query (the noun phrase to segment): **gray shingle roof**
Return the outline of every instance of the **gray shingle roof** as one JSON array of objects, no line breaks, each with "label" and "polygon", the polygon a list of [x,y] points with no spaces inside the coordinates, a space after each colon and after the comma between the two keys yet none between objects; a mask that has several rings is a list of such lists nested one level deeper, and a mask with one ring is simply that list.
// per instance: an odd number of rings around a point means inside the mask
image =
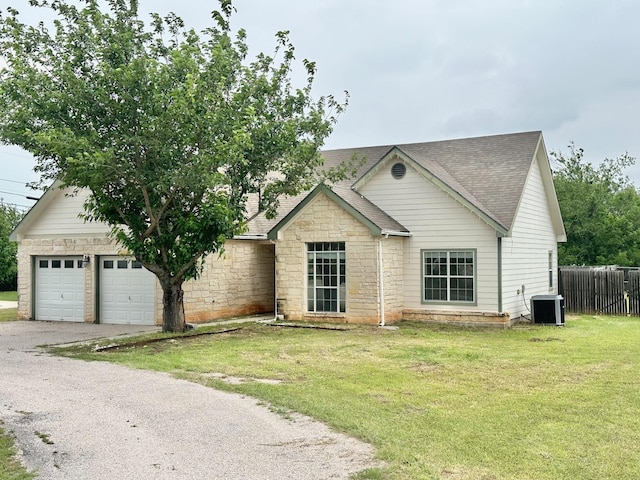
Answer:
[{"label": "gray shingle roof", "polygon": [[[383,230],[406,232],[405,228],[379,208],[351,188],[351,187],[369,171],[395,147],[481,212],[507,230],[511,228],[529,171],[541,138],[541,131],[528,132],[432,142],[332,150],[322,152],[327,168],[349,160],[355,155],[367,158],[355,177],[332,186],[335,193],[364,216]],[[269,220],[260,215],[250,222],[249,234],[265,234],[280,222],[307,194],[298,197],[282,199],[277,219]]]}]

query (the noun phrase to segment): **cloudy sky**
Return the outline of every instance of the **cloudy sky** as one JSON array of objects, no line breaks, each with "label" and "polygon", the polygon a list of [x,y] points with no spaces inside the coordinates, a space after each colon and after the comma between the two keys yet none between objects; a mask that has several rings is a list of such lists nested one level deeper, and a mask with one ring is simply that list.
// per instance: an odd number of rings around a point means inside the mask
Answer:
[{"label": "cloudy sky", "polygon": [[[567,151],[569,141],[584,149],[586,159],[594,163],[626,153],[640,158],[640,37],[638,30],[640,3],[635,0],[482,0],[394,0],[235,0],[234,28],[246,28],[251,51],[270,53],[275,45],[273,34],[288,29],[299,59],[315,60],[318,68],[315,95],[350,93],[350,103],[325,148],[397,144],[542,129],[548,151]],[[31,206],[32,201],[3,192],[25,193],[19,182],[36,180],[28,154],[0,144],[0,196],[8,202]],[[179,13],[188,25],[200,30],[208,24],[214,0],[140,0],[141,12]],[[0,0],[18,8],[29,22],[37,18],[24,0]],[[640,188],[640,164],[626,172]]]}]

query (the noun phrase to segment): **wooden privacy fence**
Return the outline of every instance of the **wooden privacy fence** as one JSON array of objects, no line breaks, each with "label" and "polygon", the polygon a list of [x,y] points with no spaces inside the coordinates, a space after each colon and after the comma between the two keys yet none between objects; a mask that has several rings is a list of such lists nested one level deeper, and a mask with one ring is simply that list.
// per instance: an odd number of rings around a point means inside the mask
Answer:
[{"label": "wooden privacy fence", "polygon": [[561,267],[558,272],[559,284],[559,294],[564,297],[566,312],[577,313],[640,316],[640,271],[627,269],[579,268]]}]

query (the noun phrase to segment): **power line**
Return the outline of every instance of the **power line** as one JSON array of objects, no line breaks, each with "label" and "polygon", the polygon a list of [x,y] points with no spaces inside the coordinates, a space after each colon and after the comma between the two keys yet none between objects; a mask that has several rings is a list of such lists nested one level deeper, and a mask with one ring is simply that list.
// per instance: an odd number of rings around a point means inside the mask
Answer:
[{"label": "power line", "polygon": [[2,181],[14,183],[18,184],[25,185],[30,182],[24,182],[13,180],[0,178],[0,181]]},{"label": "power line", "polygon": [[27,196],[21,193],[13,192],[8,191],[0,190],[0,193],[2,193],[10,195],[18,196],[26,198],[28,198]]},{"label": "power line", "polygon": [[14,203],[10,202],[5,202],[1,197],[0,199],[0,205],[5,205],[13,207],[18,208],[25,210],[28,210],[32,208],[31,206],[28,206]]},{"label": "power line", "polygon": [[27,159],[32,160],[35,158],[25,155],[18,154],[8,151],[4,150],[0,150],[0,154],[5,155],[9,155]]}]

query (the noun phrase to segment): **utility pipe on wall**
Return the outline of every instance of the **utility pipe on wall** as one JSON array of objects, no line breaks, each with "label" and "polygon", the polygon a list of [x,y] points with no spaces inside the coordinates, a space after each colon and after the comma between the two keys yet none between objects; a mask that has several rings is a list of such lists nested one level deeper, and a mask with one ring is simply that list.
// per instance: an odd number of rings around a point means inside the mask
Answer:
[{"label": "utility pipe on wall", "polygon": [[379,326],[385,326],[385,306],[384,283],[384,268],[382,246],[382,241],[383,237],[380,235],[378,243],[378,261],[379,283],[379,289],[380,311],[380,319]]}]

